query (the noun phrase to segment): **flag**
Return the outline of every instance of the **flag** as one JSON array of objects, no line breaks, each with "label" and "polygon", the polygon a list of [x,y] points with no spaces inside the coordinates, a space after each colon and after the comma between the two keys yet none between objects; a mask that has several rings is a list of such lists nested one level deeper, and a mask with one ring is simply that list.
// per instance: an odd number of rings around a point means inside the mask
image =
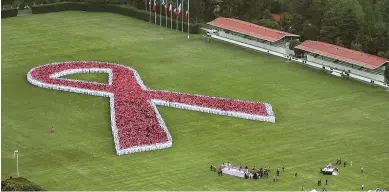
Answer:
[{"label": "flag", "polygon": [[168,6],[166,2],[165,4],[165,0],[163,0],[162,2],[163,8],[164,6],[164,10],[165,16],[167,13]]},{"label": "flag", "polygon": [[149,1],[149,5],[151,5],[151,0]]},{"label": "flag", "polygon": [[169,8],[169,12],[173,11],[172,10],[172,4],[170,4]]},{"label": "flag", "polygon": [[153,12],[156,12],[156,0],[154,0],[153,8]]},{"label": "flag", "polygon": [[174,12],[175,16],[177,16],[177,9],[175,8],[173,12]]},{"label": "flag", "polygon": [[184,20],[187,21],[188,20],[188,16],[189,12],[187,9]]},{"label": "flag", "polygon": [[180,16],[181,10],[181,3],[180,3],[178,8],[177,11],[176,15],[177,17]]}]

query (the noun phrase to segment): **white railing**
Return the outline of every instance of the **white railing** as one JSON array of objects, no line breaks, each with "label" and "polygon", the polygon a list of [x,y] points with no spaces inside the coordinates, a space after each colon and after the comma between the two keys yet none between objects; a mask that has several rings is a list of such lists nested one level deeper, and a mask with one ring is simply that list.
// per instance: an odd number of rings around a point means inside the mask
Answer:
[{"label": "white railing", "polygon": [[287,56],[285,54],[274,51],[264,48],[259,47],[245,43],[231,39],[223,37],[221,37],[217,35],[212,35],[211,37],[215,39],[219,40],[243,47],[267,53],[277,56],[287,58]]},{"label": "white railing", "polygon": [[[370,73],[363,70],[361,70],[358,68],[354,68],[334,63],[326,60],[315,58],[309,55],[307,56],[307,60],[313,62],[318,63],[329,66],[329,67],[336,68],[342,70],[346,70],[347,73],[353,74],[376,81],[384,82],[384,76],[381,74]],[[348,72],[349,71],[351,72]]]}]

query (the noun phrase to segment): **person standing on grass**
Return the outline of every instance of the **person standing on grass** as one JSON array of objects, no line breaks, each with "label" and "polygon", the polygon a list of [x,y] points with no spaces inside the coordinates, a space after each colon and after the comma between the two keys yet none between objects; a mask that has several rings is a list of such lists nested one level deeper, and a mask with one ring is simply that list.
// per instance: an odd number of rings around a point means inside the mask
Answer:
[{"label": "person standing on grass", "polygon": [[363,173],[363,167],[361,167],[361,173]]},{"label": "person standing on grass", "polygon": [[361,188],[363,192],[364,189],[364,185],[362,183],[362,187]]},{"label": "person standing on grass", "polygon": [[304,185],[302,185],[302,191],[304,191]]},{"label": "person standing on grass", "polygon": [[344,161],[344,167],[346,167],[346,161]]},{"label": "person standing on grass", "polygon": [[350,161],[350,166],[352,166],[352,161]]},{"label": "person standing on grass", "polygon": [[50,132],[53,133],[55,132],[54,128],[52,127],[51,126]]},{"label": "person standing on grass", "polygon": [[222,176],[222,170],[221,166],[219,166],[218,171],[218,176]]},{"label": "person standing on grass", "polygon": [[285,166],[283,164],[282,171],[283,172],[284,172]]},{"label": "person standing on grass", "polygon": [[328,180],[326,179],[325,183],[326,181],[326,185],[328,185]]}]

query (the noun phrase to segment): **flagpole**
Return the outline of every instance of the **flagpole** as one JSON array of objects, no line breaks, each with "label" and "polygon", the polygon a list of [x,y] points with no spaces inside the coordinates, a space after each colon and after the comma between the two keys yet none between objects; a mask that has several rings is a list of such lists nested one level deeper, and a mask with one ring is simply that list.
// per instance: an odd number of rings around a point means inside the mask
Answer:
[{"label": "flagpole", "polygon": [[188,36],[187,37],[189,41],[190,38],[190,32],[189,34],[190,28],[190,11],[189,10],[190,0],[188,0],[188,11],[187,9],[188,13],[187,17],[188,31]]},{"label": "flagpole", "polygon": [[182,14],[181,18],[182,26],[182,32],[184,32],[184,0],[182,0],[182,13],[180,14]]},{"label": "flagpole", "polygon": [[161,25],[162,20],[161,22],[162,19],[162,2],[160,2],[160,27]]},{"label": "flagpole", "polygon": [[179,7],[178,8],[179,4],[178,6],[178,0],[177,1],[176,7],[177,6],[176,13],[176,31],[178,31],[178,15],[177,14],[178,10],[177,10]]},{"label": "flagpole", "polygon": [[172,28],[172,19],[173,21],[172,14],[173,9],[172,4],[172,0],[171,0],[170,7],[169,5],[170,13],[171,19],[170,17],[171,25],[171,30]]},{"label": "flagpole", "polygon": [[[154,10],[155,16],[155,26],[157,24],[156,17],[156,9],[157,11],[156,6],[156,0],[154,0],[154,4],[153,7],[155,6],[155,11]],[[153,8],[153,9],[154,9],[154,8]]]},{"label": "flagpole", "polygon": [[17,177],[19,177],[19,168],[18,155],[18,150],[15,150],[14,153],[14,158],[16,153],[16,159],[17,173]]},{"label": "flagpole", "polygon": [[165,12],[165,27],[167,27],[168,11],[167,13],[168,9],[167,10],[168,6],[167,8],[168,3],[167,0],[166,1],[165,7],[166,6],[165,8],[164,6]]},{"label": "flagpole", "polygon": [[149,0],[149,23],[151,23],[151,0]]}]

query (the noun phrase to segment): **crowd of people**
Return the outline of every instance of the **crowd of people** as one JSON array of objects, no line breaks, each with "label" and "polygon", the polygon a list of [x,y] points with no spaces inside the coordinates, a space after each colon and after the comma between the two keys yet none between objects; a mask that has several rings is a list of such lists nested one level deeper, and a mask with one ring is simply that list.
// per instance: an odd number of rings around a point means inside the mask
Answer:
[{"label": "crowd of people", "polygon": [[384,189],[377,187],[375,187],[377,188],[373,190],[369,190],[369,192],[386,192],[386,191],[385,187]]},{"label": "crowd of people", "polygon": [[[217,172],[219,176],[223,176],[223,169],[237,169],[242,172],[244,173],[244,178],[247,179],[254,179],[269,178],[269,174],[273,171],[269,168],[271,167],[259,168],[260,169],[255,168],[255,165],[251,170],[248,166],[234,165],[229,162],[228,163],[224,163],[218,166],[212,165],[210,167],[210,171]],[[279,180],[280,174],[280,168],[276,168],[275,174],[272,176],[273,180],[273,182],[277,182]],[[337,167],[332,165],[332,163],[330,163],[326,165],[324,169],[329,169],[337,171],[340,171]],[[342,161],[341,159],[337,159],[335,163],[337,165],[343,165],[343,167],[346,167],[347,165],[346,161]],[[386,189],[382,189],[378,187],[374,190],[369,190],[369,192],[386,192]],[[317,182],[317,186],[322,186],[322,179],[318,179]],[[328,179],[326,178],[324,182],[326,187],[328,184]],[[305,191],[304,185],[301,185],[301,191]],[[281,169],[283,173],[285,170],[285,166],[283,165]],[[362,185],[361,189],[363,192],[364,188],[364,185]],[[361,173],[363,173],[363,166],[361,169]],[[297,177],[297,173],[294,173],[294,176]],[[352,166],[352,161],[350,161],[350,166]],[[323,188],[323,192],[327,191],[325,190],[327,189]],[[320,169],[321,172],[323,172],[323,169]]]},{"label": "crowd of people", "polygon": [[[115,116],[110,119],[115,122],[120,148],[129,148],[135,146],[140,146],[168,142],[168,137],[166,131],[161,128],[161,120],[158,119],[156,112],[151,103],[151,100],[166,101],[157,103],[166,106],[231,116],[243,118],[253,118],[249,115],[259,115],[264,117],[268,116],[273,117],[273,113],[270,105],[265,103],[218,98],[156,90],[147,90],[139,76],[133,69],[121,65],[102,62],[91,62],[80,61],[76,62],[71,62],[40,66],[34,69],[29,73],[30,81],[34,84],[41,87],[86,94],[109,97],[114,95],[114,102],[111,97],[111,109],[113,105]],[[57,74],[56,77],[69,74],[74,70],[85,73],[94,73],[93,69],[108,69],[112,71],[111,78],[112,84],[106,84],[89,82],[85,82],[63,79],[53,78],[53,74]],[[240,115],[231,115],[235,113]]]},{"label": "crowd of people", "polygon": [[[158,143],[163,143],[168,141],[167,133],[162,128],[156,116],[156,112],[148,100],[149,98],[135,77],[134,71],[126,67],[118,65],[99,62],[84,62],[76,62],[48,65],[41,66],[33,70],[30,74],[33,80],[39,81],[44,88],[49,88],[67,91],[100,96],[105,96],[114,95],[114,102],[111,98],[110,104],[114,109],[114,114],[111,110],[111,115],[115,115],[111,119],[116,126],[120,148],[128,148],[136,146],[148,145]],[[85,73],[90,72],[94,72],[89,68],[111,68],[113,76],[112,85],[106,84],[98,84],[91,82],[81,82],[70,80],[51,78],[50,75],[74,69],[85,69]],[[50,87],[45,87],[44,83],[52,86]],[[60,86],[66,86],[65,88]]]},{"label": "crowd of people", "polygon": [[[252,170],[246,169],[248,170],[245,174],[245,179],[256,179],[265,178],[269,178],[269,174],[271,171],[270,167],[266,168],[263,168],[255,169],[255,167],[251,169]],[[276,175],[273,175],[273,182],[279,181],[278,180],[280,175],[280,171],[278,167],[276,170]]]},{"label": "crowd of people", "polygon": [[[251,170],[248,166],[244,166],[244,167],[239,164],[237,165],[232,165],[229,161],[228,163],[224,163],[218,166],[212,165],[210,167],[210,171],[218,172],[218,175],[221,176],[223,175],[223,168],[232,168],[232,167],[237,169],[240,171],[244,172],[244,178],[247,179],[254,179],[269,178],[269,174],[271,173],[271,168],[269,167],[262,168],[262,167],[258,169],[254,166]],[[273,180],[274,182],[278,181],[280,174],[280,168],[277,168],[275,172],[275,175],[273,175]],[[286,171],[285,170],[285,166],[283,164],[282,168],[282,172]]]}]

